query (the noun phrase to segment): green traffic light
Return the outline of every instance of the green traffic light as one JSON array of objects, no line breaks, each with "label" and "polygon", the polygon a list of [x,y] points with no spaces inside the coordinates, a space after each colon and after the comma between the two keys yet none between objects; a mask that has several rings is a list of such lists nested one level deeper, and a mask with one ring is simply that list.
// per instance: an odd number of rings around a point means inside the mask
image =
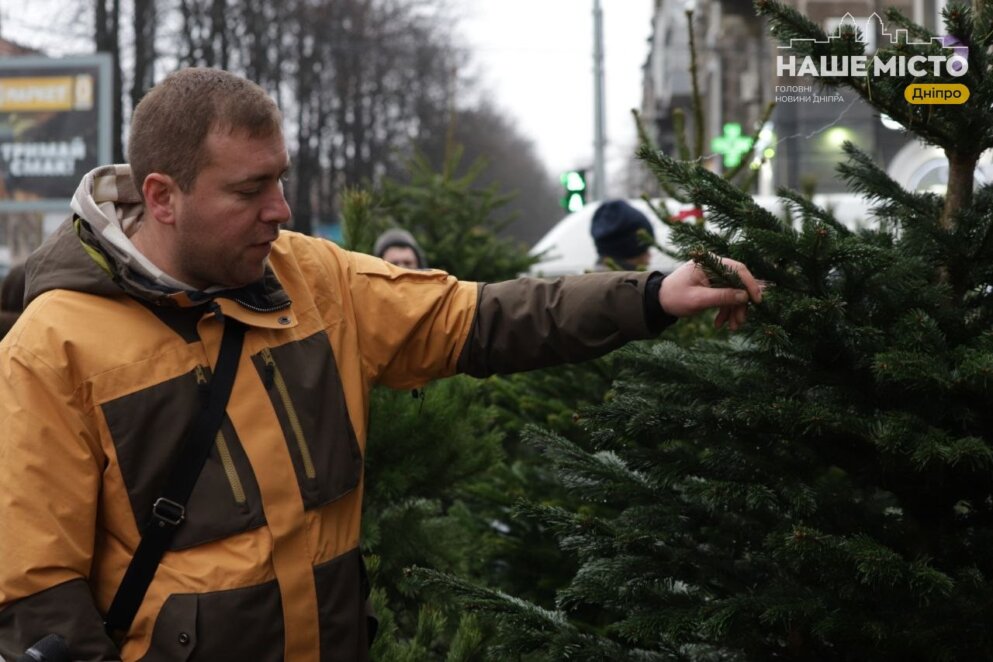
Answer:
[{"label": "green traffic light", "polygon": [[586,185],[585,176],[580,171],[571,171],[564,173],[561,177],[561,181],[568,192],[581,192],[586,190]]},{"label": "green traffic light", "polygon": [[567,200],[567,204],[566,206],[569,212],[575,212],[581,210],[585,203],[583,196],[578,192],[573,192],[568,195]]}]

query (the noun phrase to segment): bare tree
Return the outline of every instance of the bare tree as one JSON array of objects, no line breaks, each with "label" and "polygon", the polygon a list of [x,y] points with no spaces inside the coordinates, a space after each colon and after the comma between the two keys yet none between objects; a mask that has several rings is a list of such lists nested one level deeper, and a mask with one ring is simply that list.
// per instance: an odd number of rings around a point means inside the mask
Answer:
[{"label": "bare tree", "polygon": [[154,70],[156,59],[156,0],[134,0],[133,24],[134,38],[134,53],[131,92],[131,108],[135,107],[143,96],[154,84]]},{"label": "bare tree", "polygon": [[95,22],[94,41],[97,52],[106,52],[111,54],[113,61],[113,99],[112,112],[113,140],[112,151],[115,162],[120,162],[124,161],[122,141],[123,107],[123,87],[120,52],[120,21],[121,11],[120,0],[96,0],[95,9]]},{"label": "bare tree", "polygon": [[496,184],[499,192],[514,196],[500,211],[514,218],[500,233],[532,245],[561,219],[564,213],[559,203],[559,187],[536,154],[532,141],[520,133],[511,119],[488,100],[484,100],[474,107],[462,108],[451,116],[450,139],[441,140],[435,135],[428,136],[417,144],[434,166],[439,167],[444,160],[449,141],[461,145],[464,151],[462,162],[463,171],[482,157],[488,165],[480,174],[477,183],[481,187]]},{"label": "bare tree", "polygon": [[413,0],[326,0],[297,4],[292,39],[295,50],[286,69],[292,69],[298,154],[292,198],[299,230],[308,228],[312,217],[328,219],[336,216],[338,192],[345,186],[372,183],[389,173],[398,173],[415,140],[434,126],[442,126],[453,87],[448,80],[455,54],[439,36],[435,24],[418,11],[424,3]]},{"label": "bare tree", "polygon": [[[335,220],[338,214],[340,192],[347,186],[373,185],[385,176],[402,177],[407,162],[418,146],[443,145],[456,102],[456,92],[469,88],[458,72],[465,70],[465,51],[454,47],[449,36],[445,0],[285,0],[281,3],[262,0],[134,0],[123,8],[133,30],[133,53],[126,34],[122,36],[122,0],[94,0],[96,49],[111,53],[115,62],[115,159],[122,159],[121,131],[123,112],[122,88],[124,79],[130,84],[129,106],[133,107],[154,83],[155,72],[165,66],[214,66],[238,72],[260,84],[278,100],[286,116],[287,141],[293,156],[294,170],[286,192],[294,212],[294,228],[309,233],[317,222]],[[514,227],[545,227],[555,210],[543,201],[554,200],[543,187],[548,177],[535,162],[530,148],[494,110],[464,112],[459,140],[466,145],[467,162],[486,151],[493,165],[486,176],[505,181],[504,190],[525,190],[517,206],[523,221]],[[513,233],[529,239],[534,229]]]}]

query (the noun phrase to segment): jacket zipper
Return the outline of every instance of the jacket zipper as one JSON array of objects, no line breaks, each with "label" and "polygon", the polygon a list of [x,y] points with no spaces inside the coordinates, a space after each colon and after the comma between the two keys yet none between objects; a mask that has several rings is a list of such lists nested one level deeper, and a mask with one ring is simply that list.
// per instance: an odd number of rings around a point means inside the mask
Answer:
[{"label": "jacket zipper", "polygon": [[236,470],[228,445],[222,431],[219,430],[216,437],[215,444],[222,463],[223,469],[231,487],[235,502],[239,505],[245,505],[247,501],[244,489]]},{"label": "jacket zipper", "polygon": [[235,297],[233,300],[243,307],[254,312],[265,313],[269,313],[283,310],[289,307],[292,302],[288,301],[284,303],[276,305],[277,306],[262,307],[255,306]]},{"label": "jacket zipper", "polygon": [[261,352],[262,358],[272,375],[274,383],[288,417],[298,449],[302,458],[305,474],[308,479],[316,479],[316,472],[310,451],[305,439],[300,421],[290,396],[285,381],[274,360],[269,348],[264,348]]},{"label": "jacket zipper", "polygon": [[[215,440],[215,445],[225,474],[228,480],[236,504],[245,505],[247,501],[244,489],[231,455],[230,450],[222,430],[218,430]],[[203,367],[198,365],[195,369],[195,376],[199,387],[205,387],[207,383],[207,378]]]}]

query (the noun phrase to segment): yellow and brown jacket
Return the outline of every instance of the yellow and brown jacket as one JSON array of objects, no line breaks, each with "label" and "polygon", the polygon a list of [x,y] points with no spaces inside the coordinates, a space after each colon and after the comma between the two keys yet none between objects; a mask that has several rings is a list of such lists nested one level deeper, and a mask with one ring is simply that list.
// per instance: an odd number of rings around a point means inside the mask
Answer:
[{"label": "yellow and brown jacket", "polygon": [[[654,293],[645,296],[649,274],[596,274],[552,281],[525,279],[486,285],[459,281],[440,271],[404,271],[370,256],[345,251],[327,241],[284,231],[273,248],[264,280],[251,286],[201,297],[187,293],[163,293],[114,259],[85,219],[75,215],[31,258],[28,271],[28,308],[0,347],[0,654],[12,658],[50,631],[67,637],[77,660],[150,660],[354,661],[368,659],[358,551],[368,391],[376,382],[403,389],[458,372],[481,376],[592,358],[631,340],[653,336],[662,322]],[[197,407],[201,405],[227,316],[249,325],[226,417],[187,506],[187,518],[160,564],[132,628],[119,648],[104,635],[101,623]]]}]

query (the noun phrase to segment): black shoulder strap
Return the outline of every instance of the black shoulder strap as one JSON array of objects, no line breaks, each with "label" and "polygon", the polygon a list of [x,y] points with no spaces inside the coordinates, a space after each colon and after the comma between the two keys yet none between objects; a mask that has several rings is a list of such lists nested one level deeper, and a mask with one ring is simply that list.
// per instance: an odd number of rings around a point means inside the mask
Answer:
[{"label": "black shoulder strap", "polygon": [[199,411],[173,468],[161,497],[154,502],[151,517],[144,528],[141,540],[107,613],[104,623],[107,633],[114,638],[127,632],[154,576],[159,563],[179,527],[185,518],[185,506],[205,463],[216,435],[223,421],[242,350],[245,326],[236,320],[226,316],[223,336],[215,371],[210,383],[210,393],[207,406]]}]

